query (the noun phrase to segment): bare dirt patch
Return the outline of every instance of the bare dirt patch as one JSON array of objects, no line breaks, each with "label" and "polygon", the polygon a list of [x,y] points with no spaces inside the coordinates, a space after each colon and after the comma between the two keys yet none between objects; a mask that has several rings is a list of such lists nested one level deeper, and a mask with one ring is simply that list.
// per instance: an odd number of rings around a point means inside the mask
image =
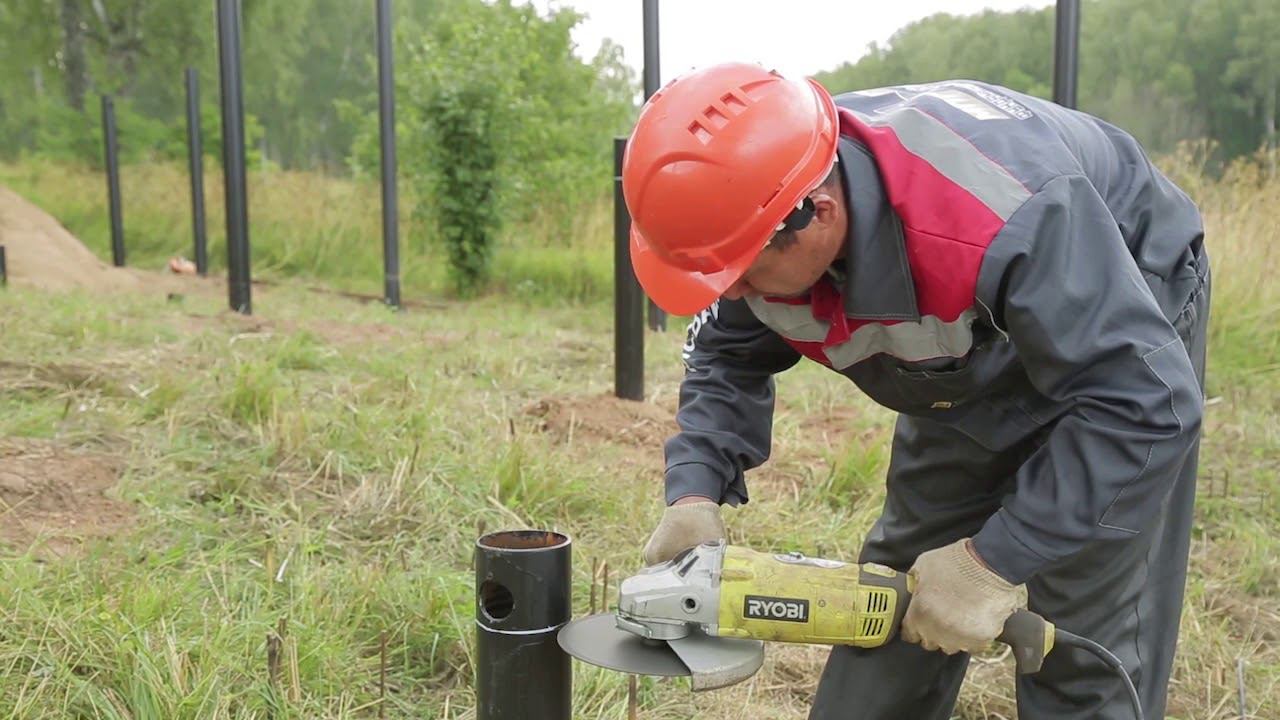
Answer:
[{"label": "bare dirt patch", "polygon": [[526,407],[525,414],[537,419],[537,428],[560,442],[586,440],[642,448],[651,452],[661,448],[664,442],[679,430],[675,422],[675,408],[661,406],[645,402],[623,400],[607,394],[578,397],[569,396],[544,398]]},{"label": "bare dirt patch", "polygon": [[0,544],[22,550],[34,543],[41,543],[41,551],[60,556],[65,555],[86,539],[110,536],[133,523],[133,512],[128,503],[108,497],[107,492],[116,486],[122,463],[115,457],[102,453],[72,450],[56,442],[27,439],[0,439]]}]

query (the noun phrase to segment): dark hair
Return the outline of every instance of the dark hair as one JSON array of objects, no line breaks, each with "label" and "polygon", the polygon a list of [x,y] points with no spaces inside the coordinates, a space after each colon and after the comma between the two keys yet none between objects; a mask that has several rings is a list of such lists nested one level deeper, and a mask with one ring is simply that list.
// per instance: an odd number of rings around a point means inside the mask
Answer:
[{"label": "dark hair", "polygon": [[[779,250],[783,250],[795,243],[797,239],[795,229],[783,229],[774,234],[767,245]],[[815,190],[822,190],[839,192],[841,188],[839,165],[837,162],[822,182]]]}]

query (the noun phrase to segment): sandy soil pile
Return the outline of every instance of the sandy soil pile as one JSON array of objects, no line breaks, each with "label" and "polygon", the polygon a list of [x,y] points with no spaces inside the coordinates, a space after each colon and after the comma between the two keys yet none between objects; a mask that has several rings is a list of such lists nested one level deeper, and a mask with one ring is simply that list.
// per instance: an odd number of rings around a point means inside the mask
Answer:
[{"label": "sandy soil pile", "polygon": [[99,259],[53,217],[7,188],[0,186],[0,244],[5,246],[9,282],[16,286],[34,287],[51,290],[83,289],[93,291],[142,289],[142,282],[134,273],[113,267]]}]

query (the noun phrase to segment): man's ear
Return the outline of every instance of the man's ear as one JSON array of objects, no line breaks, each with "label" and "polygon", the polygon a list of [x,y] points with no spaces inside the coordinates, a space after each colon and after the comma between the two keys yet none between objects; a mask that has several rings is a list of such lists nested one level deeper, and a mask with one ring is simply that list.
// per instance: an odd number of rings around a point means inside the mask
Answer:
[{"label": "man's ear", "polygon": [[814,193],[809,196],[815,207],[815,220],[825,225],[833,224],[838,216],[839,205],[839,201],[829,193],[819,191]]}]

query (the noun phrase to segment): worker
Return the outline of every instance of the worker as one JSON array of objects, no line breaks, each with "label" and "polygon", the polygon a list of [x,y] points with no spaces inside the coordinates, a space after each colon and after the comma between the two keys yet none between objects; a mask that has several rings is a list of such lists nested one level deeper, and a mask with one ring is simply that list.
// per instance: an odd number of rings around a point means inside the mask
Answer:
[{"label": "worker", "polygon": [[[1163,718],[1186,576],[1200,432],[1210,283],[1201,218],[1192,200],[1156,169],[1131,135],[1097,118],[994,85],[960,80],[831,94],[816,81],[794,81],[752,64],[722,64],[675,79],[645,103],[622,165],[624,194],[632,216],[631,259],[640,284],[658,305],[674,315],[691,315],[675,435],[665,444],[665,512],[643,551],[648,564],[665,561],[686,547],[727,536],[720,509],[749,501],[743,474],[770,456],[775,376],[807,357],[846,377],[872,400],[897,412],[883,511],[865,539],[859,559],[910,572],[916,586],[898,639],[880,649],[833,648],[816,690],[811,719],[949,719],[971,654],[989,646],[1010,614],[1025,604],[1058,626],[1112,648],[1137,686],[1147,719]],[[1126,693],[1108,669],[1086,653],[1067,649],[1049,655],[1041,671],[1016,680],[1020,718],[1112,720],[1132,717]]]}]

